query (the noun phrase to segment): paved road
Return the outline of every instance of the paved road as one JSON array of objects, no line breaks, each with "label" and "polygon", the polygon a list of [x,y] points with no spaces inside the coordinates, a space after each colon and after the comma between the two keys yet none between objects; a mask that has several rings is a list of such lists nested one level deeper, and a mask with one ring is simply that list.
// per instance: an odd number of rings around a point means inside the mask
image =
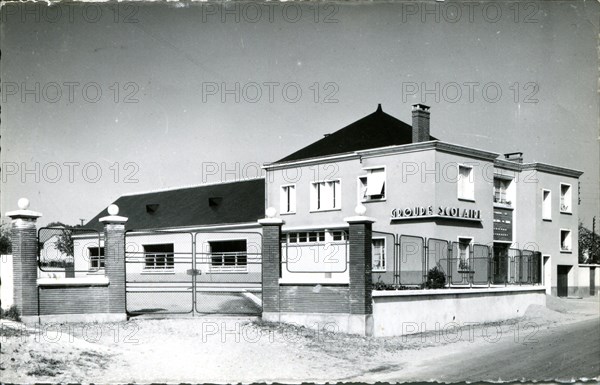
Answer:
[{"label": "paved road", "polygon": [[[462,350],[441,360],[423,362],[416,371],[410,374],[411,379],[424,380],[433,378],[443,381],[495,381],[499,379],[506,381],[523,379],[530,380],[571,379],[600,377],[600,319],[596,318],[576,323],[540,330],[532,337],[538,342],[528,343],[515,343],[512,338],[504,338],[497,343],[488,343],[478,346],[471,350]],[[407,380],[406,375],[397,373],[397,380]],[[388,373],[389,380],[393,381],[394,373]]]}]

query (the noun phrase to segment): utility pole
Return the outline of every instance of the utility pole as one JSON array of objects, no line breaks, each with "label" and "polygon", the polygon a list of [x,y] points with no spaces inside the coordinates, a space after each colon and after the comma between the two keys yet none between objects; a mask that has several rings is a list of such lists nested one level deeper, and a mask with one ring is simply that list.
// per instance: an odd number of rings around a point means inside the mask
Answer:
[{"label": "utility pole", "polygon": [[596,218],[594,215],[592,225],[592,257],[594,262],[596,263],[600,263],[600,259],[596,253],[597,253],[596,248],[596,229],[595,231],[596,223]]}]

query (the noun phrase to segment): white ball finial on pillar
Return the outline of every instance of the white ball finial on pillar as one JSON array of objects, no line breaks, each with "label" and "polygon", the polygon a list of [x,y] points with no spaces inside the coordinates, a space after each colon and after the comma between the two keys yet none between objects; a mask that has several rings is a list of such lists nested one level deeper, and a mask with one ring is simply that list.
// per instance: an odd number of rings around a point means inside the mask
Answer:
[{"label": "white ball finial on pillar", "polygon": [[359,216],[364,216],[366,213],[367,209],[364,205],[360,204],[358,204],[355,208],[355,213]]},{"label": "white ball finial on pillar", "polygon": [[277,212],[277,210],[273,207],[268,207],[266,210],[266,217],[269,218],[274,218],[276,216]]},{"label": "white ball finial on pillar", "polygon": [[109,214],[109,215],[114,216],[118,215],[119,211],[119,207],[115,204],[111,204],[108,208],[107,210]]},{"label": "white ball finial on pillar", "polygon": [[20,210],[26,210],[28,209],[30,205],[30,201],[26,198],[20,198],[17,203],[18,206]]}]

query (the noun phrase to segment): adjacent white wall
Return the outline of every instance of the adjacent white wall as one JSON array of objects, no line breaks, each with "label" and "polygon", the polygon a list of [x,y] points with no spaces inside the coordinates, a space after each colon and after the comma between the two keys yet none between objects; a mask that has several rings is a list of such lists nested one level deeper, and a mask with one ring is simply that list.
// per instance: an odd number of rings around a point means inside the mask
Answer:
[{"label": "adjacent white wall", "polygon": [[13,292],[14,288],[13,283],[13,259],[11,255],[2,255],[0,258],[0,294],[1,308],[6,309],[13,305]]}]

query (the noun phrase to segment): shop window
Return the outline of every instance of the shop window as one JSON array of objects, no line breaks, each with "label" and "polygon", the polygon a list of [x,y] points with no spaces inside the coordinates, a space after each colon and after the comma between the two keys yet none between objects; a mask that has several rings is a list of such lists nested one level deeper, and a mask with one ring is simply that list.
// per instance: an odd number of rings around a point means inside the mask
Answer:
[{"label": "shop window", "polygon": [[280,197],[280,213],[284,214],[289,213],[296,213],[296,189],[295,185],[281,186]]},{"label": "shop window", "polygon": [[566,230],[562,229],[560,230],[561,244],[561,251],[570,252],[572,249],[572,243],[571,230]]},{"label": "shop window", "polygon": [[461,165],[459,165],[458,174],[458,198],[466,200],[474,200],[474,190],[473,169],[472,167]]},{"label": "shop window", "polygon": [[572,200],[571,185],[567,184],[562,184],[561,182],[560,189],[560,212],[567,213],[571,213],[571,204]]},{"label": "shop window", "polygon": [[385,262],[385,238],[372,238],[372,271],[385,271],[386,267]]},{"label": "shop window", "polygon": [[335,180],[331,181],[313,182],[311,185],[311,210],[313,211],[337,209],[341,208],[340,180]]},{"label": "shop window", "polygon": [[104,247],[88,247],[90,262],[90,269],[92,270],[105,269],[105,260]]},{"label": "shop window", "polygon": [[386,175],[385,168],[375,168],[367,170],[368,174],[365,176],[359,177],[359,197],[361,202],[365,202],[383,200],[385,199],[385,195]]},{"label": "shop window", "polygon": [[209,241],[211,258],[211,271],[227,270],[225,271],[238,270],[245,271],[247,268],[247,245],[246,240],[228,240],[224,241]]},{"label": "shop window", "polygon": [[144,268],[150,270],[172,270],[174,267],[174,248],[173,244],[156,244],[152,245],[143,245],[144,251],[145,264]]},{"label": "shop window", "polygon": [[545,220],[551,220],[551,191],[549,190],[544,190],[546,189],[542,190],[542,219]]}]

